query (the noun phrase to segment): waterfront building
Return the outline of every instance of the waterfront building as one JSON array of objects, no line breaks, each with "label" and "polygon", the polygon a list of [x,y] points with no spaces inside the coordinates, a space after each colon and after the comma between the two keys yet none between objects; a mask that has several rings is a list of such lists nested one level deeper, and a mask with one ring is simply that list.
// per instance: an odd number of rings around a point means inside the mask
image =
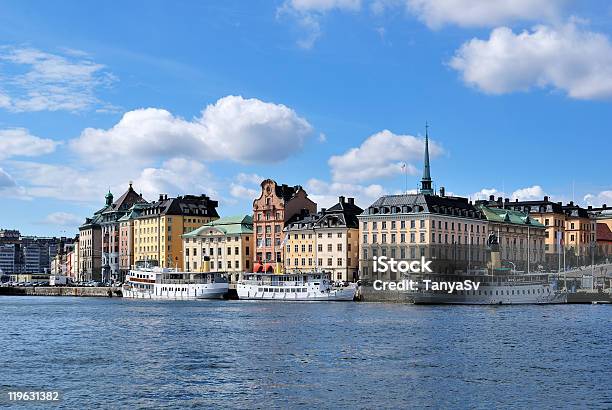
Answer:
[{"label": "waterfront building", "polygon": [[130,208],[126,214],[119,219],[119,271],[120,281],[123,281],[125,277],[134,264],[134,224],[135,220],[148,205],[146,202],[137,202]]},{"label": "waterfront building", "polygon": [[[18,230],[0,230],[0,246],[5,245],[12,245],[13,253],[13,260],[11,264],[13,274],[32,274],[44,273],[48,274],[50,272],[53,259],[57,253],[60,243],[71,243],[71,239],[52,237],[22,236]],[[8,259],[4,265],[7,269],[9,264]]]},{"label": "waterfront building", "polygon": [[545,259],[544,264],[547,269],[558,269],[561,265],[576,266],[590,263],[593,250],[596,245],[596,222],[592,219],[590,214],[591,210],[580,207],[572,201],[565,205],[560,202],[552,202],[547,195],[541,200],[522,201],[516,200],[512,202],[508,198],[504,199],[491,197],[486,206],[516,210],[526,213],[545,226]]},{"label": "waterfront building", "polygon": [[285,229],[285,271],[290,272],[324,271],[331,273],[332,280],[353,281],[358,277],[359,259],[359,222],[357,217],[364,211],[354,203],[354,198],[347,198],[340,196],[338,203],[328,209],[324,208],[319,212],[313,215],[303,212],[290,220]]},{"label": "waterfront building", "polygon": [[195,229],[206,223],[219,218],[217,211],[218,202],[210,199],[207,195],[188,195],[169,198],[166,194],[161,194],[158,200],[147,205],[134,220],[134,258],[135,264],[147,263],[164,267],[183,269],[183,252],[182,235]]},{"label": "waterfront building", "polygon": [[[0,270],[2,273],[2,275],[7,275],[11,274],[15,272],[15,265],[16,253],[17,245],[12,243],[5,244],[0,244]],[[4,280],[1,277],[0,280]]]},{"label": "waterfront building", "polygon": [[282,244],[283,230],[289,220],[304,209],[313,215],[317,210],[317,204],[309,199],[305,190],[299,185],[291,187],[285,184],[279,185],[273,180],[267,179],[261,182],[261,195],[253,201],[253,222],[255,234],[256,248],[254,259],[254,266],[264,267],[269,270],[282,270],[282,264],[284,260],[284,248]]},{"label": "waterfront building", "polygon": [[183,241],[184,269],[189,272],[227,272],[230,282],[239,281],[241,272],[248,271],[252,268],[251,264],[254,248],[253,223],[252,216],[248,215],[242,216],[225,217],[207,223],[196,229],[183,235]]},{"label": "waterfront building", "polygon": [[512,202],[507,198],[498,197],[497,199],[492,195],[486,203],[487,206],[501,208],[518,211],[528,214],[534,219],[545,226],[544,243],[545,260],[544,261],[546,267],[550,268],[557,268],[562,254],[565,235],[566,219],[566,215],[561,202],[552,202],[548,196],[544,196],[542,200],[520,201],[516,200]]},{"label": "waterfront building", "polygon": [[101,216],[101,211],[97,211],[91,218],[86,218],[84,223],[79,228],[79,236],[78,257],[80,265],[77,277],[78,281],[90,281],[94,280],[99,281],[103,278],[101,269],[102,265],[101,253],[102,245],[102,233],[100,224]]},{"label": "waterfront building", "polygon": [[396,280],[401,279],[397,272],[374,272],[374,258],[385,257],[400,260],[426,260],[431,261],[430,267],[437,273],[451,273],[487,267],[486,243],[488,235],[488,223],[482,211],[465,198],[446,195],[443,187],[438,194],[433,191],[428,150],[428,136],[426,132],[423,175],[419,192],[414,194],[387,195],[380,198],[366,208],[362,214],[357,217],[359,221],[359,262],[361,278],[367,281],[379,279],[386,280]]},{"label": "waterfront building", "polygon": [[565,228],[565,243],[566,251],[570,257],[570,262],[571,266],[581,266],[590,264],[596,248],[596,222],[590,216],[588,210],[570,201],[563,209],[566,215]]},{"label": "waterfront building", "polygon": [[525,213],[510,209],[488,207],[484,205],[477,205],[483,213],[488,223],[488,231],[497,234],[501,262],[507,261],[511,268],[527,271],[535,271],[545,263],[545,245],[546,227],[536,219]]},{"label": "waterfront building", "polygon": [[115,201],[111,192],[106,195],[106,207],[102,210],[101,215],[100,224],[102,236],[102,247],[101,251],[102,275],[103,281],[118,280],[122,280],[122,276],[120,270],[120,248],[120,224],[119,220],[127,213],[134,204],[139,203],[147,203],[140,194],[136,193],[130,182],[128,190]]}]

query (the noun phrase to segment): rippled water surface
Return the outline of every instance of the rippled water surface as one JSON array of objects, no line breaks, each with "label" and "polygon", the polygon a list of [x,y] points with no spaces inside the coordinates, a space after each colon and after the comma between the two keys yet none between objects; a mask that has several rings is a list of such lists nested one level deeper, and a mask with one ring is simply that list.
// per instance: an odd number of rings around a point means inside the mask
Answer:
[{"label": "rippled water surface", "polygon": [[344,303],[296,303],[217,301],[165,302],[94,298],[0,297],[2,362],[2,383],[4,387],[35,386],[63,391],[61,405],[67,408],[118,407],[142,408],[279,407],[329,408],[416,407],[488,408],[505,407],[528,408],[612,408],[612,305],[581,305],[472,307],[450,306],[427,307],[392,304]]}]

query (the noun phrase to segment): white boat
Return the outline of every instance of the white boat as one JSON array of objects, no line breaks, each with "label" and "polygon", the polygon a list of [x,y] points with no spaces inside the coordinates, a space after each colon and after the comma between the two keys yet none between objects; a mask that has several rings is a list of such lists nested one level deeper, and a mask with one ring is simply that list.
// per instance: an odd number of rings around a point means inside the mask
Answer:
[{"label": "white boat", "polygon": [[242,280],[238,282],[236,287],[239,299],[248,300],[306,301],[353,301],[357,290],[357,283],[335,283],[330,280],[330,275],[322,272],[294,273],[277,274],[273,273],[245,273]]},{"label": "white boat", "polygon": [[[418,290],[410,292],[414,304],[455,304],[478,305],[527,304],[558,304],[567,303],[567,293],[557,289],[557,282],[549,280],[548,274],[521,274],[493,275],[482,273],[483,274],[456,275],[430,274],[416,278],[412,277],[417,283]],[[431,284],[444,282],[465,283],[467,280],[472,284],[479,284],[476,290],[472,285],[472,289],[455,290],[450,293],[447,289],[437,290],[431,290]],[[429,289],[425,288],[424,280],[429,280]]]},{"label": "white boat", "polygon": [[160,299],[177,300],[210,299],[219,299],[228,293],[228,283],[222,272],[208,272],[204,273],[194,272],[181,272],[174,269],[154,267],[152,268],[139,268],[130,270],[122,288],[122,297],[129,298]]}]

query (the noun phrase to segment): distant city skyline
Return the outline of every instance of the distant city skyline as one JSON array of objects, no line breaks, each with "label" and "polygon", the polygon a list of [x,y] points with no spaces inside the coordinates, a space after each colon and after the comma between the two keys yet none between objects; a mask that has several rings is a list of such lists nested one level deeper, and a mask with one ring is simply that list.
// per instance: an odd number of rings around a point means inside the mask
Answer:
[{"label": "distant city skyline", "polygon": [[510,8],[492,0],[473,13],[463,2],[353,0],[279,1],[168,4],[156,1],[127,3],[120,8],[82,4],[5,3],[0,18],[0,36],[0,228],[20,230],[24,235],[73,236],[84,219],[103,206],[108,189],[118,198],[130,184],[149,201],[160,195],[206,194],[218,202],[220,216],[250,214],[264,178],[291,185],[301,185],[320,208],[334,205],[340,196],[353,197],[363,209],[382,195],[416,189],[422,176],[425,123],[429,122],[431,176],[437,190],[444,185],[448,194],[484,199],[491,195],[527,200],[544,198],[587,205],[612,204],[610,169],[612,100],[611,6],[601,3],[546,0]]}]

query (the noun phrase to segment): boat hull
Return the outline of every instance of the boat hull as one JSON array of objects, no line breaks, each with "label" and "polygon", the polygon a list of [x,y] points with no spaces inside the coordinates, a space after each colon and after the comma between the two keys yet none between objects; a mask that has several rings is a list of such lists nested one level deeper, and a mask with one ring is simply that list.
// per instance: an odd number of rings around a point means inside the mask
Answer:
[{"label": "boat hull", "polygon": [[478,291],[471,291],[451,293],[439,292],[415,292],[411,293],[411,299],[416,304],[451,304],[474,305],[504,305],[527,304],[562,304],[567,303],[567,294],[564,292],[555,291],[548,285],[532,285],[528,286],[487,286]]},{"label": "boat hull", "polygon": [[212,283],[210,284],[192,284],[176,286],[161,284],[155,284],[154,288],[150,289],[140,289],[129,286],[123,288],[122,294],[124,298],[146,299],[167,300],[186,300],[209,299],[222,299],[228,292],[228,283]]},{"label": "boat hull", "polygon": [[301,293],[295,292],[279,292],[259,291],[257,286],[249,285],[239,285],[237,287],[238,298],[241,300],[263,300],[295,302],[316,301],[353,301],[356,293],[357,288],[353,286],[335,289],[330,289],[328,292],[315,290]]}]

